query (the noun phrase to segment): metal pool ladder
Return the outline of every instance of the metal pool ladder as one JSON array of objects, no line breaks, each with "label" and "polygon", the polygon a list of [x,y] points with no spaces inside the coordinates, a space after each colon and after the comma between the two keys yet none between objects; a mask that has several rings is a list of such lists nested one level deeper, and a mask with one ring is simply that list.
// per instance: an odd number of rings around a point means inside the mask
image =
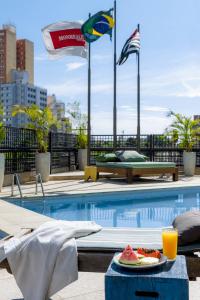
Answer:
[{"label": "metal pool ladder", "polygon": [[14,196],[14,189],[15,181],[16,179],[16,184],[18,188],[20,195],[21,198],[23,198],[23,196],[20,183],[19,177],[17,173],[14,173],[12,179],[11,192],[11,196]]},{"label": "metal pool ladder", "polygon": [[38,184],[40,183],[41,188],[43,196],[44,198],[45,196],[44,190],[41,174],[39,173],[37,174],[36,175],[36,181],[35,192],[36,196],[38,192]]}]

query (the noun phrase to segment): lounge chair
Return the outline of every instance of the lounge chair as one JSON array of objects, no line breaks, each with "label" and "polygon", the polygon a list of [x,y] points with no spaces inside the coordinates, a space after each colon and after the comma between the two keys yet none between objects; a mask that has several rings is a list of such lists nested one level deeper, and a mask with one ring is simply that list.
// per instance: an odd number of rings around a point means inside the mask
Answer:
[{"label": "lounge chair", "polygon": [[155,175],[170,174],[172,175],[173,181],[178,181],[178,168],[177,168],[175,163],[169,162],[96,162],[97,170],[97,179],[99,176],[99,172],[118,174],[126,177],[128,183],[132,183],[133,179],[133,175],[134,176]]},{"label": "lounge chair", "polygon": [[[119,228],[104,228],[103,230],[97,233],[81,238],[77,239],[78,253],[78,261],[79,271],[88,272],[104,272],[106,271],[114,253],[121,251],[128,244],[132,245],[135,250],[139,247],[162,249],[162,245],[161,236],[162,229]],[[186,256],[188,274],[190,278],[200,277],[200,257],[194,253],[200,251],[200,243],[177,248],[178,249],[178,253]],[[5,268],[10,272],[9,266],[7,260],[3,260],[5,261],[0,264],[0,267]],[[24,232],[29,234],[30,231]]]},{"label": "lounge chair", "polygon": [[[114,253],[121,251],[128,243],[136,250],[138,247],[151,248],[162,250],[162,239],[161,241],[162,228],[157,229],[127,228],[103,228],[103,230],[97,233],[81,238],[77,239],[78,252],[79,270],[87,272],[105,272],[112,258]],[[200,251],[200,243],[183,246],[178,248],[178,254],[185,255],[186,257],[188,274],[190,278],[200,277],[200,257],[195,253]]]}]

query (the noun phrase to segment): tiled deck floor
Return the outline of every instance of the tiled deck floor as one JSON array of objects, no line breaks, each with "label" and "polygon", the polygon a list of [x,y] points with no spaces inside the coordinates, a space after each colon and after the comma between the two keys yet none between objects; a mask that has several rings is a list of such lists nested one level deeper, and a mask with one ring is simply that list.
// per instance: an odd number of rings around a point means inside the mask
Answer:
[{"label": "tiled deck floor", "polygon": [[[44,184],[44,187],[46,195],[62,195],[67,194],[101,192],[133,190],[144,189],[191,186],[200,186],[200,176],[196,176],[191,178],[181,177],[178,182],[172,182],[169,180],[155,179],[157,180],[148,179],[144,179],[141,181],[131,184],[127,184],[124,180],[116,179],[115,180],[101,179],[97,182],[92,182],[84,183],[83,180],[63,180],[60,174],[60,180],[48,181],[50,182]],[[94,273],[80,273],[79,280],[64,289],[51,298],[53,300],[104,300],[104,274]],[[24,211],[24,217],[20,212],[20,219],[16,216],[15,209],[22,209],[18,207],[11,208],[10,204],[0,201],[0,228],[6,230],[7,227],[12,232],[14,227],[20,224],[20,223],[23,218],[23,225],[38,225],[46,220],[46,217],[35,214],[29,211]],[[22,300],[22,296],[18,288],[12,275],[8,274],[5,270],[0,269],[0,300]],[[190,300],[200,300],[200,278],[195,282],[190,282]],[[29,184],[27,185],[22,185],[22,189],[24,196],[35,196],[35,184]],[[4,187],[0,197],[10,196],[10,187]]]},{"label": "tiled deck floor", "polygon": [[[79,273],[79,280],[73,283],[59,292],[50,299],[54,300],[105,300],[104,293],[104,274],[96,273]],[[12,275],[8,274],[5,270],[0,270],[0,300],[23,300],[22,296],[18,288]],[[200,281],[190,282],[189,288],[190,294],[190,300],[200,300]]]},{"label": "tiled deck floor", "polygon": [[[131,184],[127,184],[124,179],[112,179],[102,178],[95,182],[85,182],[81,179],[70,179],[66,180],[62,179],[64,176],[63,174],[56,174],[56,176],[54,174],[52,179],[56,177],[58,180],[52,180],[44,184],[45,195],[49,196],[58,195],[70,194],[85,193],[108,192],[117,191],[122,191],[144,189],[149,189],[166,188],[173,187],[196,186],[200,186],[200,176],[188,177],[180,176],[179,181],[175,182],[172,181],[171,178],[167,179],[161,179],[157,177],[153,178],[143,178]],[[25,184],[21,186],[23,195],[28,197],[35,196],[35,183],[31,183],[29,184]],[[4,187],[0,196],[1,198],[6,197],[11,195],[11,187]],[[15,185],[15,191],[14,195],[19,198],[19,192]],[[41,189],[38,184],[38,196],[42,195],[41,194]],[[69,174],[65,176],[69,178]],[[74,174],[74,172],[71,173]]]}]

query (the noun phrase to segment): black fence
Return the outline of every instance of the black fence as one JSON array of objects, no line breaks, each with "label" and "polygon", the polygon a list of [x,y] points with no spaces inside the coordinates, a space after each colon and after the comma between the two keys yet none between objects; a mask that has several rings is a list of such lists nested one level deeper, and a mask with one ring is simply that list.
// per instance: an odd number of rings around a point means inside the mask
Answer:
[{"label": "black fence", "polygon": [[[175,162],[179,166],[183,166],[183,153],[184,149],[181,149],[173,140],[171,136],[161,135],[155,134],[157,135],[141,135],[140,144],[141,153],[142,153],[149,157],[149,161],[155,161],[160,162],[158,161],[169,162]],[[91,155],[90,160],[91,164],[95,164],[95,157],[102,153],[109,152],[113,152],[113,135],[92,135],[91,140]],[[117,145],[116,150],[137,150],[137,135],[117,135]],[[200,167],[200,141],[197,139],[193,149],[197,156],[197,166]]]},{"label": "black fence", "polygon": [[71,134],[59,133],[51,132],[49,136],[49,151],[51,154],[51,173],[57,172],[58,170],[61,171],[67,171],[74,170],[77,168],[78,164],[77,159],[77,155],[78,151],[76,146],[77,142],[76,136],[75,134]]},{"label": "black fence", "polygon": [[[35,154],[38,150],[38,146],[36,138],[35,131],[27,129],[19,128],[6,127],[6,137],[4,141],[0,146],[0,152],[5,154],[6,161],[5,162],[5,173],[8,174],[18,173],[31,171],[35,171]],[[51,153],[51,173],[55,172],[60,169],[66,171],[76,169],[77,165],[76,135],[72,134],[56,133],[51,132],[49,135],[49,150]]]},{"label": "black fence", "polygon": [[9,174],[17,172],[22,172],[31,171],[35,169],[35,152],[37,151],[38,147],[36,139],[35,132],[32,130],[7,127],[5,128],[6,132],[6,138],[0,146],[0,152],[5,154],[6,161],[5,162],[5,174]]},{"label": "black fence", "polygon": [[[0,146],[0,152],[4,152],[6,159],[6,174],[18,173],[35,170],[35,154],[38,149],[38,146],[34,130],[6,127],[6,138]],[[77,146],[77,138],[76,134],[70,134],[51,132],[49,135],[49,151],[51,154],[51,173],[54,173],[58,171],[69,171],[78,168],[77,153],[78,153]],[[142,153],[149,157],[151,161],[175,162],[178,166],[182,166],[183,162],[183,149],[180,149],[170,136],[156,135],[141,135],[140,149]],[[95,159],[99,154],[113,151],[113,135],[91,135],[91,153],[90,160],[91,164],[95,164]],[[117,135],[117,145],[116,150],[137,150],[137,135]],[[197,166],[200,167],[200,141],[197,140],[192,151],[195,151],[197,155]]]}]

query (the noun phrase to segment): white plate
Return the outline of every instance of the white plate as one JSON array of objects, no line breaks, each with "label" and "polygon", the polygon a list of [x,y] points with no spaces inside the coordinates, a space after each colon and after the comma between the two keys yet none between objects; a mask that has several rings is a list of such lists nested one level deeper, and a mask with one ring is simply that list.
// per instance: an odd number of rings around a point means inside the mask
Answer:
[{"label": "white plate", "polygon": [[132,269],[137,270],[144,269],[148,269],[160,266],[166,263],[167,261],[167,257],[165,257],[165,256],[161,254],[161,258],[160,258],[158,263],[153,264],[149,265],[129,265],[123,264],[119,262],[119,257],[120,257],[122,253],[118,253],[120,254],[115,255],[113,259],[113,262],[117,265],[124,268]]}]

